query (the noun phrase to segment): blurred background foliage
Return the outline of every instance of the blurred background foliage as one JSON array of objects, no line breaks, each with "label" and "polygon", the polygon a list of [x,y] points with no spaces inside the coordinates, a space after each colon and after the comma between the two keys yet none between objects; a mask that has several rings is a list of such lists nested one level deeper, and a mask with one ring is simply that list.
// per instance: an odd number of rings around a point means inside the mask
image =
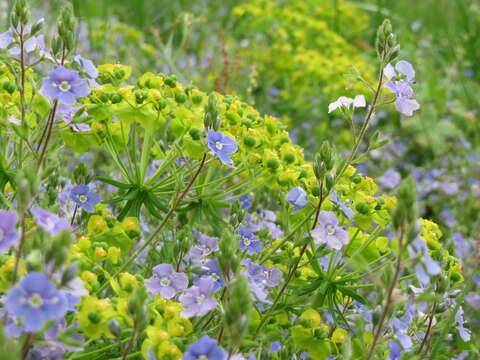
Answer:
[{"label": "blurred background foliage", "polygon": [[[401,117],[395,110],[377,114],[375,127],[390,141],[387,147],[371,154],[373,158],[359,166],[359,170],[379,180],[388,168],[402,175],[414,173],[422,198],[422,215],[438,221],[452,249],[462,247],[454,233],[473,240],[472,256],[465,259],[466,278],[472,278],[472,290],[477,278],[480,219],[480,123],[478,119],[480,84],[480,0],[234,0],[71,0],[80,22],[79,52],[99,63],[110,62],[131,65],[138,74],[148,71],[171,73],[185,84],[192,82],[203,90],[237,94],[254,105],[262,112],[272,114],[284,120],[297,142],[305,148],[307,157],[327,138],[347,152],[351,145],[349,124],[326,111],[328,104],[341,95],[365,94],[368,101],[371,96],[368,88],[361,83],[350,80],[357,70],[367,82],[373,80],[375,57],[373,46],[376,28],[386,18],[390,18],[402,45],[401,58],[411,61],[417,71],[415,92],[422,109],[410,118]],[[63,0],[32,0],[31,8],[39,10],[53,20]],[[0,0],[1,27],[5,30],[8,1]],[[471,316],[473,334],[479,334],[478,316]],[[383,191],[392,190],[385,186]]]}]

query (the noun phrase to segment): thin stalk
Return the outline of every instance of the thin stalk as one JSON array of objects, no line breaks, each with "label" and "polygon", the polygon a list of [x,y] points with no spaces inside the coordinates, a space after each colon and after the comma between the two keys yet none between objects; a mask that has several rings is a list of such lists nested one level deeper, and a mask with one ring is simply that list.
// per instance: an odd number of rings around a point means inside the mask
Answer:
[{"label": "thin stalk", "polygon": [[393,291],[397,283],[399,275],[401,271],[401,259],[403,247],[404,227],[402,226],[400,230],[399,238],[398,243],[398,255],[395,270],[394,276],[388,289],[387,296],[383,310],[378,324],[375,330],[374,334],[374,338],[366,359],[368,360],[372,358],[375,349],[377,345],[386,319],[389,311],[392,304],[392,299]]}]

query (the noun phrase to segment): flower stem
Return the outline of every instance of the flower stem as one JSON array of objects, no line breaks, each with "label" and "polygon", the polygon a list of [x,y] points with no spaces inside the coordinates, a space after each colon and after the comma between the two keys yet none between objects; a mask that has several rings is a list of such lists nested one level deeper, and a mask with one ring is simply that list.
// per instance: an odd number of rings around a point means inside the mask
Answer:
[{"label": "flower stem", "polygon": [[398,252],[395,270],[394,276],[389,287],[387,292],[387,296],[384,307],[378,324],[375,330],[374,334],[374,338],[366,359],[367,360],[371,359],[373,355],[382,331],[386,319],[391,306],[393,302],[392,299],[393,292],[397,283],[398,278],[401,271],[401,258],[403,247],[404,229],[404,225],[402,225],[400,231],[398,242]]}]

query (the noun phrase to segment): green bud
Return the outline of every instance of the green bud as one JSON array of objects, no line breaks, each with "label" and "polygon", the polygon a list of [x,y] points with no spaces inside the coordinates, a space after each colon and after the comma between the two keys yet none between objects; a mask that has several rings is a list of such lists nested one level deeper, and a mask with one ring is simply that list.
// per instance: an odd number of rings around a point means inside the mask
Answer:
[{"label": "green bud", "polygon": [[370,211],[370,207],[368,203],[364,202],[359,202],[355,207],[357,211],[361,214],[365,215],[369,213]]},{"label": "green bud", "polygon": [[189,133],[193,140],[200,140],[202,135],[202,131],[200,129],[196,128],[191,128],[189,131]]},{"label": "green bud", "polygon": [[169,76],[164,79],[164,83],[171,88],[175,88],[176,86],[176,82],[174,77],[173,76]]},{"label": "green bud", "polygon": [[287,164],[291,164],[292,163],[296,160],[295,155],[291,152],[289,152],[284,155],[283,159]]},{"label": "green bud", "polygon": [[121,95],[117,93],[113,93],[110,98],[111,103],[113,104],[117,104],[121,102],[122,101],[122,97]]},{"label": "green bud", "polygon": [[163,315],[165,311],[165,310],[164,306],[160,305],[156,305],[155,310],[161,315]]},{"label": "green bud", "polygon": [[312,195],[316,197],[318,197],[320,194],[320,187],[318,186],[316,186],[312,188]]},{"label": "green bud", "polygon": [[254,137],[250,136],[246,136],[243,141],[246,146],[249,147],[254,147],[256,145],[256,141]]},{"label": "green bud", "polygon": [[113,74],[116,79],[119,80],[123,79],[125,77],[126,73],[124,69],[122,69],[116,68],[118,69],[114,69]]},{"label": "green bud", "polygon": [[187,96],[183,93],[175,93],[175,100],[177,103],[181,103],[182,104],[186,102],[187,98]]},{"label": "green bud", "polygon": [[329,171],[333,168],[334,164],[333,157],[333,151],[331,146],[329,142],[328,141],[324,141],[321,146],[320,151],[320,158],[325,164],[327,171]]},{"label": "green bud", "polygon": [[135,94],[137,104],[142,104],[148,97],[148,93],[146,91],[138,90],[140,91],[136,91]]},{"label": "green bud", "polygon": [[191,99],[194,104],[199,104],[201,103],[203,99],[203,95],[202,95],[198,93],[192,95]]},{"label": "green bud", "polygon": [[225,320],[226,329],[229,335],[230,347],[236,347],[241,343],[248,327],[252,306],[250,298],[250,290],[247,281],[243,275],[238,274],[228,289],[228,297],[230,301],[226,305],[224,322]]},{"label": "green bud", "polygon": [[4,90],[5,90],[10,94],[12,94],[16,89],[16,88],[15,84],[11,81],[5,81],[2,86]]},{"label": "green bud", "polygon": [[452,271],[450,275],[450,278],[452,282],[457,282],[461,281],[463,277],[462,276],[458,271]]},{"label": "green bud", "polygon": [[358,184],[362,182],[362,177],[360,175],[356,175],[352,177],[352,181],[356,184]]},{"label": "green bud", "polygon": [[317,153],[315,156],[313,166],[314,173],[317,179],[321,181],[324,178],[327,171],[326,166],[322,158],[321,154]]},{"label": "green bud", "polygon": [[30,34],[32,36],[34,36],[42,30],[44,24],[44,20],[43,18],[39,20],[33,25],[32,26]]},{"label": "green bud", "polygon": [[402,182],[399,187],[397,191],[397,206],[393,214],[393,225],[395,229],[400,229],[401,226],[411,224],[412,226],[417,217],[416,192],[416,185],[414,179],[410,176]]},{"label": "green bud", "polygon": [[204,127],[207,129],[218,129],[220,125],[219,121],[218,112],[217,101],[216,96],[212,93],[208,96],[208,101],[204,109]]},{"label": "green bud", "polygon": [[279,168],[280,164],[279,160],[276,158],[270,158],[267,162],[267,167],[273,170],[275,170]]},{"label": "green bud", "polygon": [[103,93],[99,96],[99,98],[103,103],[107,103],[110,99],[111,96],[110,93],[105,92]]},{"label": "green bud", "polygon": [[88,316],[89,321],[93,323],[93,324],[97,324],[101,322],[102,317],[99,311],[96,310],[89,313]]},{"label": "green bud", "polygon": [[325,178],[325,183],[327,191],[329,191],[333,188],[335,180],[334,181],[334,176],[331,174],[327,174]]}]

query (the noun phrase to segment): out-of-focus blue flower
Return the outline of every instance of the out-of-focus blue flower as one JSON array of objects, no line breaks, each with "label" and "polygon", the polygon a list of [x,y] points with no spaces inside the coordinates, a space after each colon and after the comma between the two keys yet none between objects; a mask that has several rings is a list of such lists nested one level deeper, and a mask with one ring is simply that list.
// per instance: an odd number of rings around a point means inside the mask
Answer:
[{"label": "out-of-focus blue flower", "polygon": [[188,346],[187,351],[183,355],[183,360],[226,360],[227,356],[226,352],[220,347],[217,344],[216,340],[212,339],[207,335],[205,335],[196,342]]},{"label": "out-of-focus blue flower", "polygon": [[210,277],[204,276],[198,280],[197,286],[195,285],[186,290],[179,298],[180,301],[185,308],[181,315],[188,318],[196,316],[202,316],[216,308],[217,302],[215,298],[211,297],[211,295],[215,290],[215,286],[216,280]]},{"label": "out-of-focus blue flower", "polygon": [[414,83],[415,73],[412,65],[406,61],[401,60],[394,67],[389,63],[384,69],[384,75],[389,80],[385,83],[384,87],[391,91],[396,96],[395,104],[398,111],[405,115],[410,116],[421,107],[416,100],[412,99],[414,94],[410,84]]},{"label": "out-of-focus blue flower", "polygon": [[252,206],[251,201],[251,196],[249,195],[244,195],[238,198],[242,205],[242,209],[248,209]]},{"label": "out-of-focus blue flower", "polygon": [[0,210],[0,252],[5,252],[16,243],[19,238],[19,234],[16,230],[17,221],[17,217],[15,213],[11,211]]},{"label": "out-of-focus blue flower", "polygon": [[299,186],[297,186],[289,192],[287,196],[287,200],[291,205],[295,207],[294,213],[298,212],[301,209],[306,206],[308,202],[307,195],[307,194],[303,188]]},{"label": "out-of-focus blue flower", "polygon": [[70,225],[66,219],[60,218],[56,215],[51,213],[46,210],[39,208],[35,208],[31,210],[31,211],[38,225],[45,231],[52,235],[55,235],[64,230],[70,230]]},{"label": "out-of-focus blue flower", "polygon": [[281,349],[281,345],[280,341],[275,341],[271,343],[271,347],[270,348],[269,353],[278,353]]},{"label": "out-of-focus blue flower", "polygon": [[330,247],[339,250],[348,243],[349,236],[347,231],[340,227],[338,223],[338,220],[334,213],[330,211],[321,211],[318,218],[318,226],[310,232],[317,245],[326,243]]},{"label": "out-of-focus blue flower", "polygon": [[476,197],[480,197],[480,181],[473,179],[469,179],[468,181],[471,192],[472,195]]},{"label": "out-of-focus blue flower", "polygon": [[146,287],[151,294],[160,294],[163,298],[170,299],[176,295],[176,293],[182,291],[187,288],[188,284],[188,280],[185,274],[179,272],[175,272],[171,264],[159,264],[153,268],[153,276],[148,279],[146,283]]},{"label": "out-of-focus blue flower", "polygon": [[457,222],[450,209],[446,208],[444,208],[439,214],[440,216],[447,226],[451,228],[455,226]]},{"label": "out-of-focus blue flower", "polygon": [[341,202],[336,192],[332,192],[331,195],[331,200],[334,204],[338,206],[344,216],[350,220],[352,220],[354,216],[354,214],[353,210],[348,207],[345,203]]},{"label": "out-of-focus blue flower", "polygon": [[417,237],[411,244],[408,248],[409,253],[412,258],[416,256],[421,261],[415,266],[417,277],[423,286],[427,286],[430,282],[430,277],[437,275],[441,272],[441,268],[438,262],[432,259],[429,254],[427,247],[424,240],[419,237]]},{"label": "out-of-focus blue flower", "polygon": [[379,178],[379,182],[385,187],[389,189],[393,189],[398,186],[401,180],[401,177],[399,173],[393,169],[389,169]]},{"label": "out-of-focus blue flower", "polygon": [[58,291],[54,284],[44,275],[36,272],[31,272],[21,279],[19,284],[11,289],[6,296],[5,306],[8,312],[14,316],[23,318],[25,331],[32,332],[39,331],[48,320],[58,319],[64,316],[67,310],[67,300],[65,296],[62,292]]},{"label": "out-of-focus blue flower", "polygon": [[89,95],[91,91],[86,80],[80,77],[78,72],[61,66],[50,72],[48,77],[44,78],[40,92],[44,95],[52,99],[57,100],[61,103],[68,105],[72,105],[76,103],[77,99]]},{"label": "out-of-focus blue flower", "polygon": [[252,255],[260,252],[262,248],[262,244],[260,240],[253,235],[246,227],[242,226],[241,225],[238,232],[240,236],[240,242],[239,246],[240,250],[246,250],[248,255]]},{"label": "out-of-focus blue flower", "polygon": [[393,340],[390,340],[389,343],[389,347],[390,351],[388,360],[393,360],[400,359],[401,353],[401,348],[399,344]]},{"label": "out-of-focus blue flower", "polygon": [[464,327],[463,310],[462,306],[461,308],[460,306],[456,314],[455,319],[457,323],[457,327],[460,336],[464,342],[468,342],[470,340],[471,336],[471,331],[468,329]]},{"label": "out-of-focus blue flower", "polygon": [[459,189],[459,187],[458,183],[451,181],[445,181],[440,184],[441,189],[448,195],[453,195],[457,193]]},{"label": "out-of-focus blue flower", "polygon": [[70,199],[76,204],[82,208],[89,213],[93,213],[95,205],[99,203],[100,199],[99,195],[94,192],[90,190],[89,186],[84,184],[80,184],[72,188],[70,192]]},{"label": "out-of-focus blue flower", "polygon": [[362,95],[357,95],[354,99],[351,98],[343,96],[339,97],[336,101],[329,104],[328,109],[328,113],[330,113],[341,107],[348,109],[352,106],[353,106],[353,108],[361,107],[365,107],[366,105],[366,101],[364,96]]},{"label": "out-of-focus blue flower", "polygon": [[233,162],[229,156],[229,155],[234,153],[238,151],[238,146],[235,140],[228,136],[222,134],[218,132],[212,130],[208,130],[207,134],[208,146],[213,152],[214,154],[218,156],[222,163],[229,166],[233,166]]},{"label": "out-of-focus blue flower", "polygon": [[0,34],[0,49],[5,49],[11,44],[15,41],[14,40],[12,29],[10,29],[5,32]]}]

